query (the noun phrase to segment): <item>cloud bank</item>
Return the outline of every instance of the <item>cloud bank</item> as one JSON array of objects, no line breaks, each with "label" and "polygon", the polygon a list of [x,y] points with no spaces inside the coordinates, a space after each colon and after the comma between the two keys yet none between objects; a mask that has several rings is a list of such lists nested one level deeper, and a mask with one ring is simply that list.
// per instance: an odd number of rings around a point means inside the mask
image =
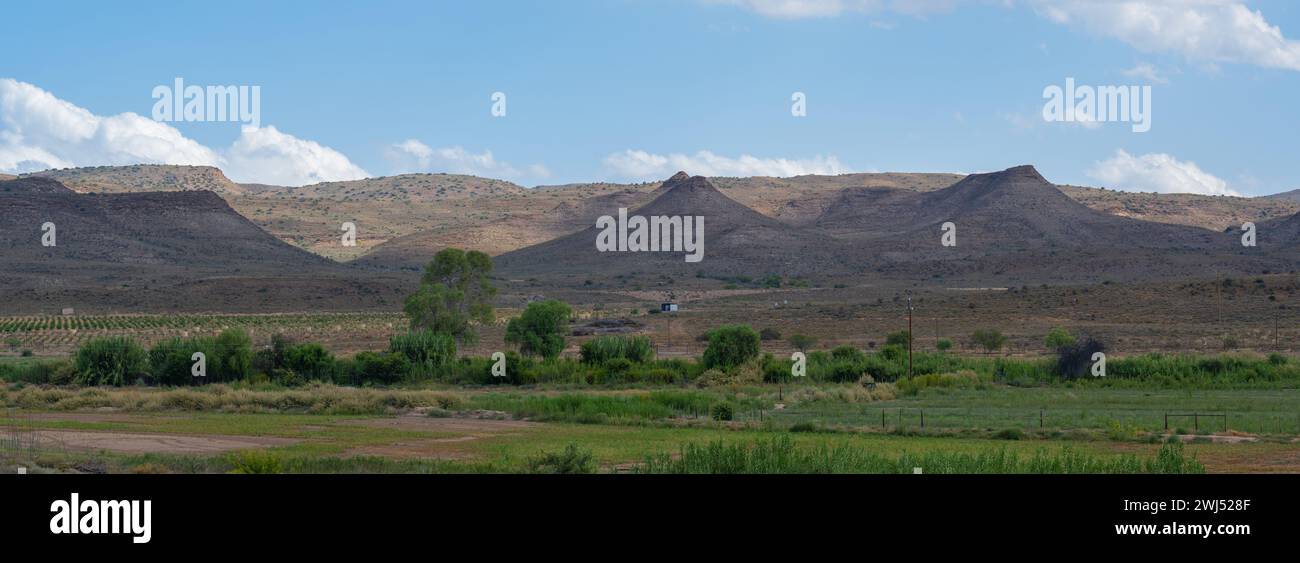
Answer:
[{"label": "cloud bank", "polygon": [[438,171],[514,180],[530,179],[538,180],[550,177],[550,172],[544,165],[536,164],[522,168],[518,168],[508,163],[496,160],[491,151],[473,153],[460,146],[433,148],[416,139],[409,139],[390,146],[385,155],[397,173]]},{"label": "cloud bank", "polygon": [[1240,196],[1241,194],[1229,188],[1227,182],[1200,169],[1194,162],[1177,160],[1169,154],[1157,153],[1134,156],[1121,149],[1111,158],[1097,163],[1087,172],[1088,176],[1109,186],[1130,191],[1152,191],[1160,193],[1188,193],[1206,195],[1219,195]]},{"label": "cloud bank", "polygon": [[[1287,38],[1278,26],[1271,25],[1260,11],[1251,9],[1243,2],[1231,0],[1024,0],[1019,4],[1029,6],[1035,13],[1052,22],[1122,41],[1143,52],[1179,54],[1189,60],[1210,64],[1237,63],[1289,70],[1300,70],[1300,41]],[[962,4],[991,4],[1012,7],[1017,3],[1010,0],[704,0],[710,3],[723,3],[740,7],[769,18],[786,19],[826,18],[855,13],[864,14],[892,13],[919,16],[950,11]]]},{"label": "cloud bank", "polygon": [[786,177],[811,174],[826,175],[844,174],[852,171],[834,156],[816,156],[810,159],[762,158],[746,155],[735,157],[725,157],[703,150],[691,155],[676,153],[664,155],[629,149],[606,157],[604,163],[607,169],[619,178],[638,180],[654,180],[666,178],[678,171],[686,171],[693,175],[716,176],[763,176]]},{"label": "cloud bank", "polygon": [[0,173],[22,173],[54,168],[112,165],[149,164],[200,165],[219,167],[235,182],[298,185],[327,181],[367,178],[367,173],[338,151],[309,140],[300,139],[269,126],[258,128],[245,127],[232,145],[223,149],[213,149],[186,137],[172,126],[130,112],[101,117],[30,84],[7,78],[0,80]]}]

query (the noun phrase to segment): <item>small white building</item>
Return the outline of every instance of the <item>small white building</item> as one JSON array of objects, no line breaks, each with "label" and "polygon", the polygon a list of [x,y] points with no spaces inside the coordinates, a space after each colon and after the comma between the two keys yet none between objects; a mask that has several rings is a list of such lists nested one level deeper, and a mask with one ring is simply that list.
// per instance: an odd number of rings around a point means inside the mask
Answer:
[{"label": "small white building", "polygon": [[662,302],[660,312],[678,312],[678,304],[674,303],[663,303]]},{"label": "small white building", "polygon": [[73,308],[69,307],[67,308],[62,308],[61,312],[62,316],[73,316],[75,312]]}]

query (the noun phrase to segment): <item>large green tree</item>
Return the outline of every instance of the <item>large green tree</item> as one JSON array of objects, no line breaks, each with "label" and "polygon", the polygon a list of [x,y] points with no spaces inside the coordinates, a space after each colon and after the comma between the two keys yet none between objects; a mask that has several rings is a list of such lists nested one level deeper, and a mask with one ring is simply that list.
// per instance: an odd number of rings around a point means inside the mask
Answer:
[{"label": "large green tree", "polygon": [[556,357],[563,351],[570,318],[572,312],[569,306],[557,299],[530,303],[521,315],[510,320],[506,327],[505,342],[519,344],[521,354],[529,356],[541,356],[548,359]]},{"label": "large green tree", "polygon": [[406,299],[404,309],[413,330],[429,329],[436,333],[450,335],[463,344],[472,344],[478,339],[472,323],[491,323],[494,316],[492,302],[497,290],[491,284],[488,277],[492,270],[492,258],[481,252],[447,248],[437,253],[425,269],[419,290]]}]

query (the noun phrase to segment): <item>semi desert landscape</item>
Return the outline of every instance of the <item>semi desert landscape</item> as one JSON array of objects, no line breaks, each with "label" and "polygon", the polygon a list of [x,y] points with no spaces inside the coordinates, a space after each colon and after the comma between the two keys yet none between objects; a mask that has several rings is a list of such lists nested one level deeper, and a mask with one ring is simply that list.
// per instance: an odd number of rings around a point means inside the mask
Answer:
[{"label": "semi desert landscape", "polygon": [[[6,298],[0,308],[5,454],[44,472],[694,471],[708,468],[719,448],[739,447],[751,456],[792,454],[791,471],[903,471],[920,462],[957,472],[1289,472],[1300,470],[1299,360],[1300,202],[1286,194],[1257,198],[1151,194],[1052,184],[1029,165],[983,174],[882,173],[780,178],[706,178],[682,172],[660,182],[523,187],[506,181],[447,174],[418,174],[292,187],[236,184],[212,167],[139,165],[52,170],[0,180]],[[704,217],[704,260],[688,263],[683,252],[606,253],[598,250],[599,218],[621,210],[634,215]],[[431,289],[461,312],[465,333],[437,334],[449,310],[411,300]],[[206,352],[208,374],[193,378],[187,350]],[[43,247],[41,225],[57,224],[58,245]],[[356,246],[344,245],[340,224],[356,224]],[[1257,225],[1257,245],[1241,244],[1245,223]],[[947,223],[955,227],[955,245],[942,244]],[[1103,376],[1090,356],[1104,351]]]}]

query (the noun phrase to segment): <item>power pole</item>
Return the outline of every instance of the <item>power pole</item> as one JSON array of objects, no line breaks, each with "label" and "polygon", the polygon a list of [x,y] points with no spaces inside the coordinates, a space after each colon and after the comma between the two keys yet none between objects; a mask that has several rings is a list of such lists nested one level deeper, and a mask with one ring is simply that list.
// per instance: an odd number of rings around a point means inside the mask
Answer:
[{"label": "power pole", "polygon": [[913,320],[913,311],[912,298],[909,291],[908,298],[908,373],[909,379],[913,374],[913,362],[912,358],[913,338],[913,332],[912,328]]}]

